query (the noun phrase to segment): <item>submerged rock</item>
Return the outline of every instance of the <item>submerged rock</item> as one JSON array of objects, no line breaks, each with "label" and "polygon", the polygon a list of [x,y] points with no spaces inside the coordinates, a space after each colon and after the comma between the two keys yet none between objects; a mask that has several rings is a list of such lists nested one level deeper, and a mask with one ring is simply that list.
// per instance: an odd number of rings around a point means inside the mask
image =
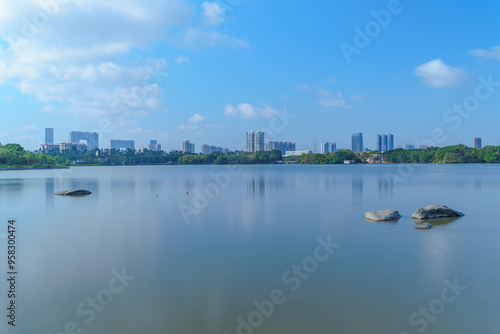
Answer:
[{"label": "submerged rock", "polygon": [[391,209],[386,209],[388,210],[380,211],[370,211],[365,213],[365,218],[372,221],[390,221],[399,219],[401,216],[398,211]]},{"label": "submerged rock", "polygon": [[451,209],[444,205],[431,205],[421,208],[414,212],[411,217],[414,219],[433,219],[438,218],[455,217],[459,217],[464,216],[464,214],[455,210]]},{"label": "submerged rock", "polygon": [[421,223],[423,224],[419,224],[414,227],[417,229],[429,229],[433,227],[431,224],[427,223]]},{"label": "submerged rock", "polygon": [[85,190],[67,190],[65,191],[60,191],[55,193],[55,195],[66,196],[83,196],[93,194],[89,191]]}]

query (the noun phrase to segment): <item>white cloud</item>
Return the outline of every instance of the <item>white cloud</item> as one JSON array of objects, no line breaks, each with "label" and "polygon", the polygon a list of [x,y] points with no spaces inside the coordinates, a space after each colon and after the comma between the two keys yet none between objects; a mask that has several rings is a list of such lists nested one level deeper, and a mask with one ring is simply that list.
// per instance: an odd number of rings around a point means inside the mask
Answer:
[{"label": "white cloud", "polygon": [[205,24],[209,25],[214,26],[220,25],[225,19],[224,15],[225,11],[225,8],[222,8],[218,3],[214,2],[204,2],[202,5],[204,11],[202,15],[202,16],[204,20]]},{"label": "white cloud", "polygon": [[492,59],[498,61],[500,61],[500,46],[495,46],[490,49],[491,50],[480,49],[472,50],[468,52],[470,54],[479,58],[486,59]]},{"label": "white cloud", "polygon": [[[159,41],[170,42],[175,45],[197,48],[223,45],[235,47],[248,47],[247,43],[237,38],[203,26],[193,20],[196,16],[196,7],[185,0],[129,0],[125,2],[116,0],[73,0],[62,6],[59,1],[51,1],[55,6],[45,8],[51,15],[46,14],[42,6],[48,1],[27,0],[23,1],[0,1],[0,41],[6,41],[10,47],[0,49],[0,84],[8,83],[17,87],[22,92],[48,104],[59,102],[58,111],[74,114],[81,121],[94,122],[106,118],[113,120],[122,119],[125,110],[128,117],[144,117],[155,111],[166,110],[162,105],[163,90],[159,87],[166,78],[166,59],[146,59],[135,62],[126,56],[137,50],[145,50]],[[208,2],[203,12],[213,19],[218,15],[220,24],[223,20],[223,13]],[[41,27],[32,26],[35,15],[49,18]],[[172,33],[179,31],[180,39],[171,38]],[[186,62],[190,58],[178,57],[176,62]],[[49,112],[54,110],[46,106],[42,111]]]},{"label": "white cloud", "polygon": [[335,94],[328,90],[318,86],[317,87],[313,87],[306,85],[302,84],[298,84],[297,89],[317,94],[316,95],[321,98],[317,101],[320,106],[334,108],[344,108],[349,109],[354,107],[350,105],[343,99],[343,94],[339,91]]},{"label": "white cloud", "polygon": [[194,114],[194,115],[188,118],[188,122],[191,123],[202,123],[205,119],[206,118],[197,113]]},{"label": "white cloud", "polygon": [[424,84],[434,88],[452,87],[461,85],[466,81],[467,75],[464,69],[460,68],[454,68],[447,65],[440,59],[436,59],[419,66],[414,70],[414,75],[422,77]]},{"label": "white cloud", "polygon": [[188,125],[181,124],[177,126],[177,129],[184,131],[189,131],[193,130],[198,129],[198,126],[190,124]]},{"label": "white cloud", "polygon": [[248,42],[238,38],[220,32],[215,30],[203,30],[195,28],[188,28],[183,31],[175,38],[170,39],[170,42],[177,47],[195,49],[202,47],[213,48],[219,45],[224,45],[239,48],[250,48]]},{"label": "white cloud", "polygon": [[231,105],[226,105],[225,108],[224,115],[229,116],[239,115],[242,119],[247,119],[272,118],[274,116],[278,113],[278,111],[266,105],[265,108],[257,108],[252,105],[248,103],[242,103],[235,107]]},{"label": "white cloud", "polygon": [[361,103],[369,102],[369,98],[365,96],[361,95],[353,95],[355,96],[351,96],[350,99],[354,101],[363,102]]},{"label": "white cloud", "polygon": [[180,56],[175,59],[176,64],[177,63],[181,63],[190,62],[190,58],[185,56]]}]

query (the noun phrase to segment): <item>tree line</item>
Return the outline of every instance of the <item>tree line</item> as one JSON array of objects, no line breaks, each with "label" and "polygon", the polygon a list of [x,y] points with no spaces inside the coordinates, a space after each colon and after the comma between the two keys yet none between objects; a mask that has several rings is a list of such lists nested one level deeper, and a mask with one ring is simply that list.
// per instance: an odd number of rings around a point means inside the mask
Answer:
[{"label": "tree line", "polygon": [[28,151],[18,144],[10,144],[0,146],[0,168],[21,167],[60,167],[75,164],[100,165],[136,165],[175,164],[188,165],[211,164],[221,165],[244,164],[272,164],[282,161],[293,161],[299,164],[343,164],[346,159],[358,163],[364,163],[374,155],[382,156],[384,162],[393,163],[500,163],[500,146],[489,146],[479,149],[468,147],[463,144],[438,148],[434,147],[410,150],[396,149],[384,152],[372,151],[360,153],[354,153],[349,150],[343,150],[333,153],[320,154],[310,153],[299,156],[283,158],[280,151],[276,150],[268,152],[264,151],[253,153],[237,151],[224,155],[220,153],[208,154],[187,154],[177,151],[167,153],[163,151],[133,150],[95,150],[91,152],[81,152],[75,148],[61,152],[55,150],[45,154],[40,151]]}]

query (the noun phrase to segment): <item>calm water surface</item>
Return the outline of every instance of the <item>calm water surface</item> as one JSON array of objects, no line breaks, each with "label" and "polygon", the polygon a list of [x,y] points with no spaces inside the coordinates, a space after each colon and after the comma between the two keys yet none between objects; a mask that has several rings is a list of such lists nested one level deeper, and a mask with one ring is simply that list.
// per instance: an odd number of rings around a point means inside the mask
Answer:
[{"label": "calm water surface", "polygon": [[[0,284],[1,333],[144,333],[192,334],[199,333],[288,333],[375,333],[498,334],[500,330],[500,220],[498,214],[500,199],[500,165],[333,166],[274,166],[244,166],[230,170],[225,166],[83,167],[53,171],[0,171],[0,259],[1,277],[6,277],[7,219],[16,218],[18,248],[17,327],[7,326],[6,309],[8,285],[4,278]],[[466,214],[463,218],[437,225],[432,230],[415,230],[410,215],[418,208],[431,204],[445,204]],[[395,208],[404,216],[396,223],[369,223],[364,218],[364,211]],[[93,194],[87,197],[69,198],[53,196],[54,191],[79,188],[91,190]],[[319,248],[318,238],[336,243],[333,255]],[[280,294],[279,305],[267,303],[273,291]],[[130,276],[122,282],[114,278],[123,272]],[[461,286],[456,292],[448,287],[451,283]],[[255,303],[268,308],[260,311]],[[313,258],[321,254],[322,262]],[[216,174],[220,184],[213,183]]]}]

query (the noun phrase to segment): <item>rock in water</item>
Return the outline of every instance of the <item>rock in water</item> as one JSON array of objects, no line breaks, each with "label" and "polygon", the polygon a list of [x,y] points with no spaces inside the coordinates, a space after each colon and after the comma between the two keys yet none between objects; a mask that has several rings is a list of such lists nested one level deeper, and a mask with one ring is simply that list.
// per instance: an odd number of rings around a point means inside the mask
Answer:
[{"label": "rock in water", "polygon": [[457,217],[464,216],[464,214],[451,209],[444,205],[430,205],[419,209],[412,214],[412,219],[430,219],[450,217]]},{"label": "rock in water", "polygon": [[65,191],[60,191],[55,193],[55,195],[66,196],[83,196],[93,194],[89,191],[85,190],[67,190]]},{"label": "rock in water", "polygon": [[398,211],[391,209],[386,209],[388,210],[380,211],[370,211],[365,213],[365,218],[372,221],[387,221],[396,220],[400,218],[401,217]]},{"label": "rock in water", "polygon": [[414,227],[417,229],[429,229],[433,227],[431,224],[427,223],[421,223],[423,224],[419,224]]}]

